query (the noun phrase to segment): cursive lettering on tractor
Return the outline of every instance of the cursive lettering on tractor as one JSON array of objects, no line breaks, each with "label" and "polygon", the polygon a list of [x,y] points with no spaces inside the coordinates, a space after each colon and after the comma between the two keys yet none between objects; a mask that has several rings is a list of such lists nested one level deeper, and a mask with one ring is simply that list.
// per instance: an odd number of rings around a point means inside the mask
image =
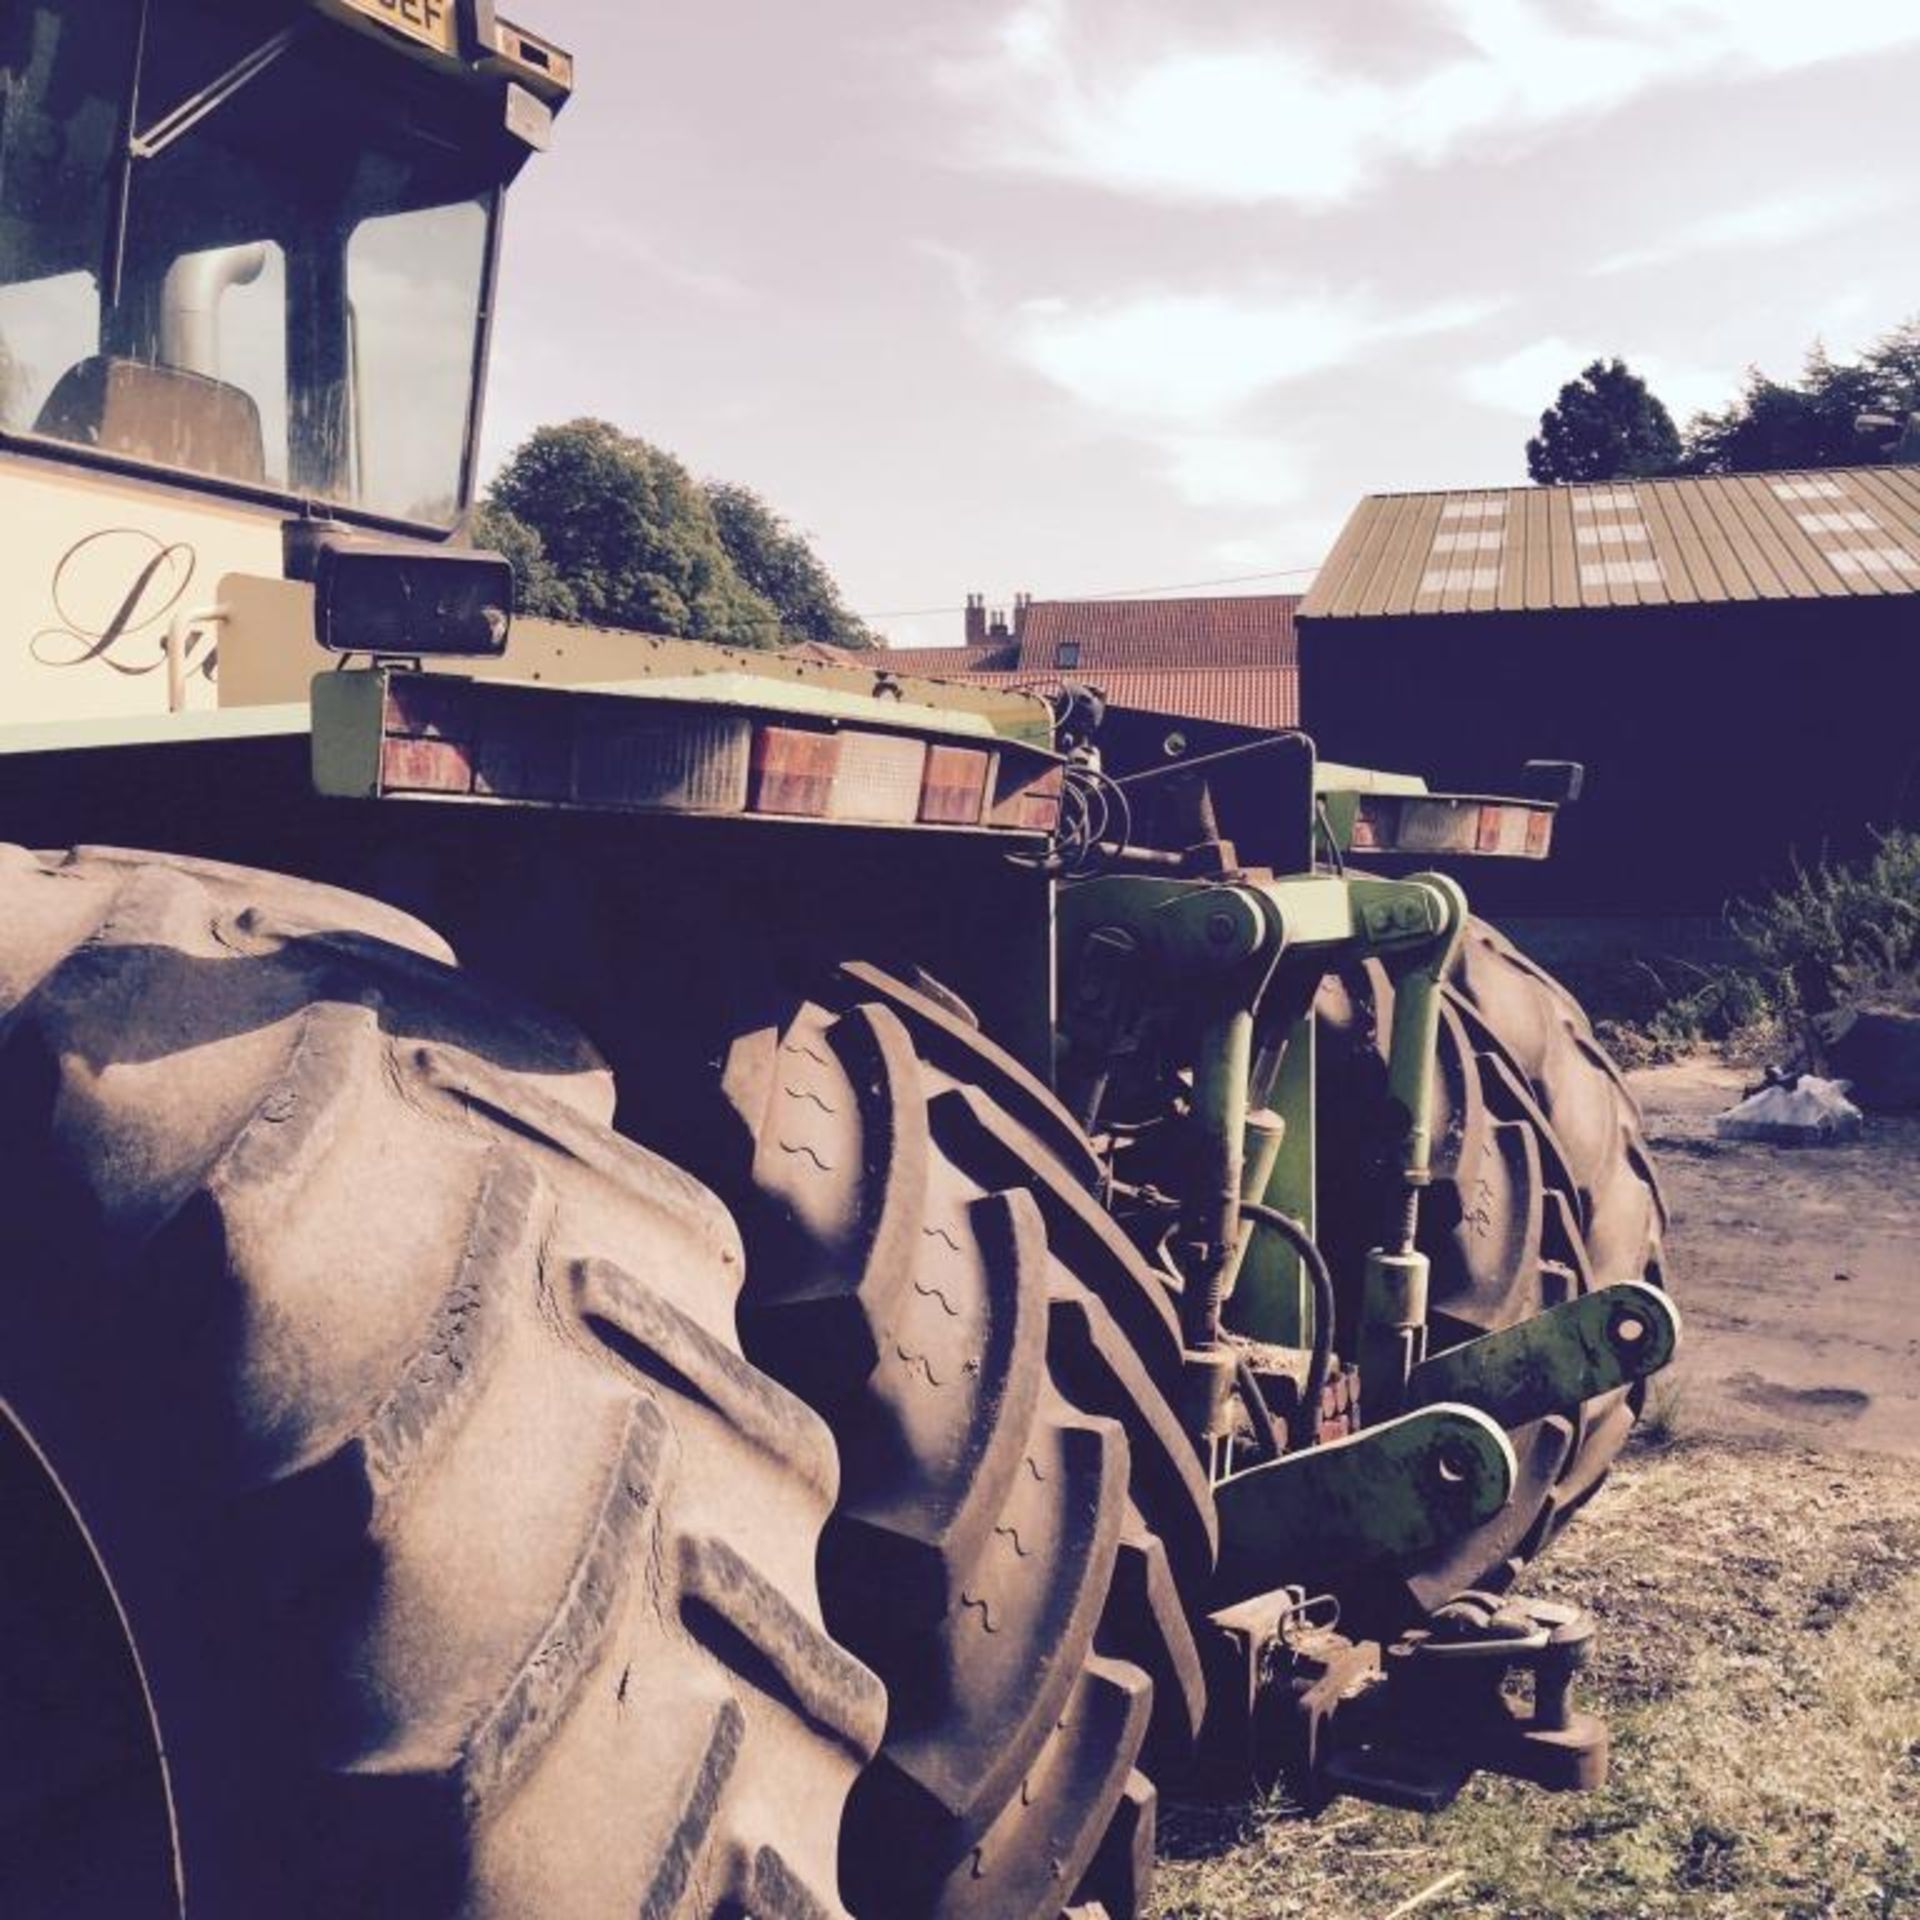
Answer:
[{"label": "cursive lettering on tractor", "polygon": [[[59,623],[36,632],[28,646],[34,661],[49,668],[73,668],[95,662],[125,676],[143,676],[165,667],[165,625],[184,597],[198,562],[193,548],[184,542],[165,542],[137,528],[110,528],[88,534],[68,549],[55,567],[49,590]],[[209,645],[193,667],[205,679],[213,679],[214,651]],[[194,633],[186,640],[189,657],[200,649],[202,636]]]}]

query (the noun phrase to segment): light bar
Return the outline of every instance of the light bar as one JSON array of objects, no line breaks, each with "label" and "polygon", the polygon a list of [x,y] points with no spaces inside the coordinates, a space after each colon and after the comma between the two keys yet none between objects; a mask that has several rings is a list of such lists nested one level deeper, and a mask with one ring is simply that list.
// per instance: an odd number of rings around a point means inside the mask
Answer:
[{"label": "light bar", "polygon": [[832,717],[773,719],[738,705],[543,687],[379,668],[317,676],[313,686],[315,779],[321,792],[353,797],[434,798],[601,810],[753,815],[857,824],[1049,833],[1057,824],[1064,771],[1054,755],[1016,741],[966,747]]},{"label": "light bar", "polygon": [[1555,809],[1551,804],[1515,799],[1487,799],[1471,796],[1364,793],[1357,800],[1349,847],[1356,853],[1391,853],[1412,856],[1486,856],[1542,859],[1549,854]]}]

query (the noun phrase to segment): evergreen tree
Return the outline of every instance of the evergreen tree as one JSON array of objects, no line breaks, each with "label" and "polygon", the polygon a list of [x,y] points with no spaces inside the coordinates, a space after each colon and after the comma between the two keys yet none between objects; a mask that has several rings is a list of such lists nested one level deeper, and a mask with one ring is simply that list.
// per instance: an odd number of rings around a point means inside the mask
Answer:
[{"label": "evergreen tree", "polygon": [[1539,434],[1526,443],[1529,477],[1540,483],[1597,481],[1675,471],[1681,456],[1681,440],[1667,409],[1621,359],[1594,362],[1561,388],[1556,402],[1541,415]]},{"label": "evergreen tree", "polygon": [[1858,432],[1856,422],[1862,413],[1884,413],[1900,421],[1920,407],[1920,320],[1909,320],[1883,337],[1855,363],[1835,362],[1819,341],[1809,351],[1798,384],[1776,383],[1757,368],[1749,368],[1743,392],[1722,412],[1696,415],[1686,433],[1684,470],[1717,473],[1871,464],[1900,457],[1898,434],[1877,441]]}]

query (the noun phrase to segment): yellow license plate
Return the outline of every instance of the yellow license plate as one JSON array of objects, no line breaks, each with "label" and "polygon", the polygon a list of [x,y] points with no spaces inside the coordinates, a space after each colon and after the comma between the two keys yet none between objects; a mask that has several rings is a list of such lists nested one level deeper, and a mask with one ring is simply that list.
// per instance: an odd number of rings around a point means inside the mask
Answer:
[{"label": "yellow license plate", "polygon": [[458,52],[453,0],[344,0],[344,4],[353,12],[381,23],[421,44],[450,55]]}]

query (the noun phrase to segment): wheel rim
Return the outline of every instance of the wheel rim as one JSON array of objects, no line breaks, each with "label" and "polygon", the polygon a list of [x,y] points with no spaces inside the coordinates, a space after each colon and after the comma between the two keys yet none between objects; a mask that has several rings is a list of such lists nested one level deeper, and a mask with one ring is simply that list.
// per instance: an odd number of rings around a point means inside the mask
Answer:
[{"label": "wheel rim", "polygon": [[0,1567],[33,1570],[30,1579],[0,1577],[0,1724],[8,1729],[0,1748],[0,1908],[25,1920],[82,1912],[112,1913],[130,1920],[177,1920],[184,1910],[170,1796],[143,1672],[116,1596],[85,1527],[54,1472],[4,1405],[0,1407]]}]

